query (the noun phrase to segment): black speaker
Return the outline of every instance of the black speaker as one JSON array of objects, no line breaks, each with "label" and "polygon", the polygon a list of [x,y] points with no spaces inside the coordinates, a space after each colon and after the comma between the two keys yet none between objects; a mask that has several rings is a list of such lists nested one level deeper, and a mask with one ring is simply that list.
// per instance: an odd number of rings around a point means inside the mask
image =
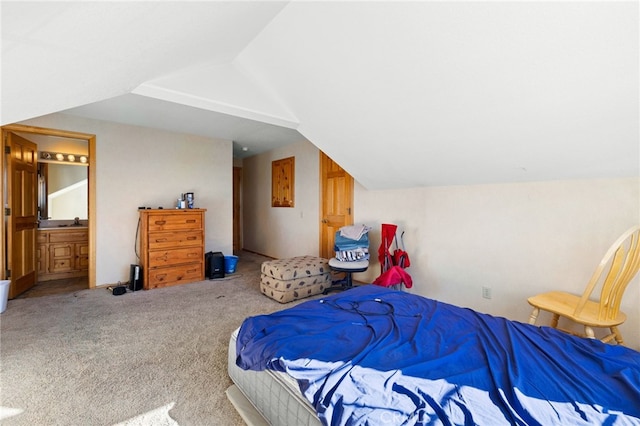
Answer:
[{"label": "black speaker", "polygon": [[129,290],[135,291],[142,290],[143,286],[142,269],[140,265],[130,264],[130,269]]},{"label": "black speaker", "polygon": [[224,255],[220,252],[209,252],[205,254],[205,275],[208,279],[223,278],[225,277],[225,270]]}]

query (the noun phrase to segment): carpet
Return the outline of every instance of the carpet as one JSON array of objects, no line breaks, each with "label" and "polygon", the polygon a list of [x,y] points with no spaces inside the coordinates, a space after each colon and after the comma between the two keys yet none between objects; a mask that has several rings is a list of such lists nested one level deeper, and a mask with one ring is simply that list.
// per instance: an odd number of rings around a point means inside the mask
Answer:
[{"label": "carpet", "polygon": [[225,391],[231,382],[227,375],[226,354],[230,334],[246,317],[276,311],[294,304],[282,305],[262,295],[259,289],[260,265],[267,257],[242,252],[236,273],[219,280],[209,280],[177,286],[114,296],[104,288],[78,291],[68,294],[10,300],[0,319],[0,417],[4,426],[63,425],[243,425],[243,421],[226,398]]}]

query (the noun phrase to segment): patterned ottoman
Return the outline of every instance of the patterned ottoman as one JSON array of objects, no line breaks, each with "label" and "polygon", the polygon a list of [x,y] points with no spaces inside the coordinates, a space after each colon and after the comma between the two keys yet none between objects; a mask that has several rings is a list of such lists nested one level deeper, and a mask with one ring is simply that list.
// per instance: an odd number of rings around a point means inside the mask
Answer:
[{"label": "patterned ottoman", "polygon": [[327,259],[310,256],[301,256],[292,258],[272,260],[263,262],[261,268],[261,276],[260,289],[263,294],[281,303],[285,303],[322,293],[332,283],[330,270]]}]

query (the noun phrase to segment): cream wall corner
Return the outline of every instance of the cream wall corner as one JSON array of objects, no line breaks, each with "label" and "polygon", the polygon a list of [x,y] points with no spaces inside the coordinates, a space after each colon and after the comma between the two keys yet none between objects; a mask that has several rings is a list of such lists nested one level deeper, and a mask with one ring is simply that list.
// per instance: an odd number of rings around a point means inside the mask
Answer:
[{"label": "cream wall corner", "polygon": [[[411,260],[409,271],[414,280],[413,292],[436,299],[526,323],[530,310],[525,298],[531,295],[553,289],[580,293],[610,244],[627,229],[640,221],[640,178],[629,178],[487,185],[440,187],[384,191],[369,191],[358,185],[355,192],[355,221],[372,226],[371,247],[375,252],[380,243],[380,224],[395,223],[405,231],[404,243]],[[627,290],[622,307],[629,319],[620,327],[628,346],[640,349],[640,278],[636,277]],[[375,279],[380,270],[376,260],[372,261],[364,281]],[[482,286],[491,287],[492,299],[483,299]]]},{"label": "cream wall corner", "polygon": [[[243,248],[275,258],[283,258],[304,255],[318,255],[319,249],[319,150],[309,142],[304,141],[244,159],[243,164]],[[294,208],[271,207],[271,187],[272,161],[295,156],[295,204]]]}]

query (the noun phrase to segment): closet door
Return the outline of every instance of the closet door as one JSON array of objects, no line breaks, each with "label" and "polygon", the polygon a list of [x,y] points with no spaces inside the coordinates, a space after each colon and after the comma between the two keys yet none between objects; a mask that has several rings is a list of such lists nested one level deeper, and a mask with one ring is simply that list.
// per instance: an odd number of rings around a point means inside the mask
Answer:
[{"label": "closet door", "polygon": [[330,158],[320,151],[320,157],[321,209],[320,216],[321,220],[320,227],[320,257],[327,258],[331,258],[335,256],[334,244],[335,234],[341,227],[353,224],[353,192],[354,182],[353,177],[349,174]]}]

